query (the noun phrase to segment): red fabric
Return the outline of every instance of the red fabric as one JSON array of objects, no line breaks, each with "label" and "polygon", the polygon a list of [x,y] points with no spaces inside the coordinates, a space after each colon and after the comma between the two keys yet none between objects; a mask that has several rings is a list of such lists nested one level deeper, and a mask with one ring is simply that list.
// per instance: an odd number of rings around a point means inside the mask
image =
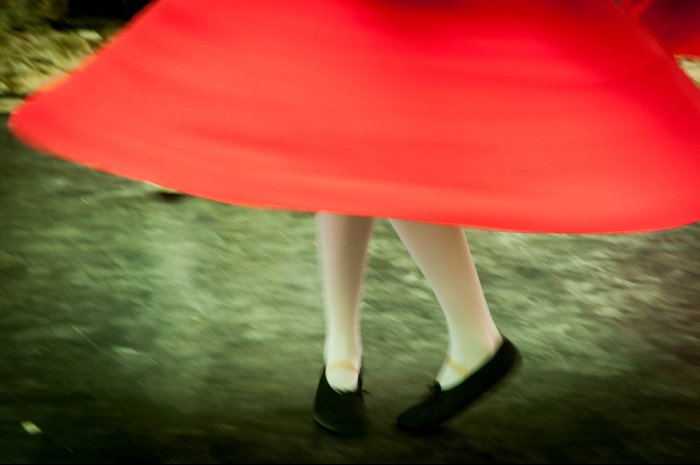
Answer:
[{"label": "red fabric", "polygon": [[69,160],[129,178],[145,180],[191,194],[235,205],[398,218],[507,231],[567,233],[607,233],[652,231],[686,225],[700,220],[700,93],[667,53],[619,7],[608,0],[472,0],[468,1],[268,0],[160,0],[143,12],[79,71],[36,94],[11,115],[10,128],[26,143]]},{"label": "red fabric", "polygon": [[622,6],[644,27],[657,37],[660,42],[671,52],[676,54],[700,56],[700,0],[622,0]]}]

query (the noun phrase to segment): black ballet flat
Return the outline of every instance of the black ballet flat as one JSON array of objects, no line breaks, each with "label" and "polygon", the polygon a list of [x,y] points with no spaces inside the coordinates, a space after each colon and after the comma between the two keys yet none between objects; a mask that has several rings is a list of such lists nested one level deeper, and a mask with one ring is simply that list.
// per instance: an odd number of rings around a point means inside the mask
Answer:
[{"label": "black ballet flat", "polygon": [[367,430],[367,421],[362,388],[362,371],[359,374],[357,391],[351,392],[337,392],[329,384],[325,374],[326,368],[324,365],[316,393],[314,407],[314,419],[318,424],[331,431],[344,436],[362,436]]},{"label": "black ballet flat", "polygon": [[420,403],[409,408],[397,417],[397,427],[405,429],[426,429],[438,427],[464,410],[497,384],[517,365],[521,362],[522,358],[517,348],[507,339],[503,337],[503,343],[497,352],[489,361],[460,384],[448,390],[443,390],[438,382],[434,382],[431,393]]}]

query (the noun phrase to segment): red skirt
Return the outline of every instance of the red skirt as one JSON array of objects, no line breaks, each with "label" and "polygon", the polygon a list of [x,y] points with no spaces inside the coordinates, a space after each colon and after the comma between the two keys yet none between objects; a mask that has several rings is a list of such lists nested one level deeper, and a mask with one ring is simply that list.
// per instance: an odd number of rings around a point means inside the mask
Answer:
[{"label": "red skirt", "polygon": [[159,0],[146,9],[77,71],[34,94],[11,115],[10,128],[27,144],[69,160],[124,177],[151,182],[189,194],[242,206],[395,218],[504,231],[567,233],[612,233],[654,231],[700,222],[700,92],[671,56],[621,8],[609,0],[257,0]]}]

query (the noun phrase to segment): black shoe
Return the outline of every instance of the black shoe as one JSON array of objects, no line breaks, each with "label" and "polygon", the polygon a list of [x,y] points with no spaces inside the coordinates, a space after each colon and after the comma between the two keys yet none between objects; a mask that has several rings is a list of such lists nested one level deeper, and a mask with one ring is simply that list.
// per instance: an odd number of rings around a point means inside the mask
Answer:
[{"label": "black shoe", "polygon": [[409,408],[398,416],[397,423],[399,427],[411,429],[431,428],[439,426],[464,410],[505,377],[521,360],[521,355],[509,339],[503,338],[503,343],[494,356],[484,365],[460,384],[448,390],[442,390],[440,384],[435,382],[432,388],[432,392],[420,403]]},{"label": "black shoe", "polygon": [[326,428],[341,435],[354,436],[359,436],[365,433],[367,424],[362,385],[362,371],[359,375],[357,391],[351,392],[337,392],[331,387],[326,378],[324,365],[316,393],[314,407],[314,418],[317,423]]}]

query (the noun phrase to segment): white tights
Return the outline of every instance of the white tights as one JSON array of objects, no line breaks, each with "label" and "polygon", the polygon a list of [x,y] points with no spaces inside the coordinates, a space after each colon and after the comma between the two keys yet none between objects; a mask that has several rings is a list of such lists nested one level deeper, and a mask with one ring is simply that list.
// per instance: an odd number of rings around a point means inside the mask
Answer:
[{"label": "white tights", "polygon": [[[449,389],[458,384],[493,355],[503,341],[491,317],[471,255],[463,228],[403,220],[389,219],[392,225],[431,286],[444,313],[448,327],[449,343],[447,354],[451,362],[445,362],[436,377],[443,389]],[[330,385],[338,391],[353,391],[357,389],[357,379],[362,357],[362,345],[360,333],[360,310],[362,298],[362,285],[373,222],[373,218],[321,213],[317,213],[317,238],[320,262],[324,280],[324,312],[326,324],[326,338],[324,348],[324,361],[327,367],[326,375]]]}]

